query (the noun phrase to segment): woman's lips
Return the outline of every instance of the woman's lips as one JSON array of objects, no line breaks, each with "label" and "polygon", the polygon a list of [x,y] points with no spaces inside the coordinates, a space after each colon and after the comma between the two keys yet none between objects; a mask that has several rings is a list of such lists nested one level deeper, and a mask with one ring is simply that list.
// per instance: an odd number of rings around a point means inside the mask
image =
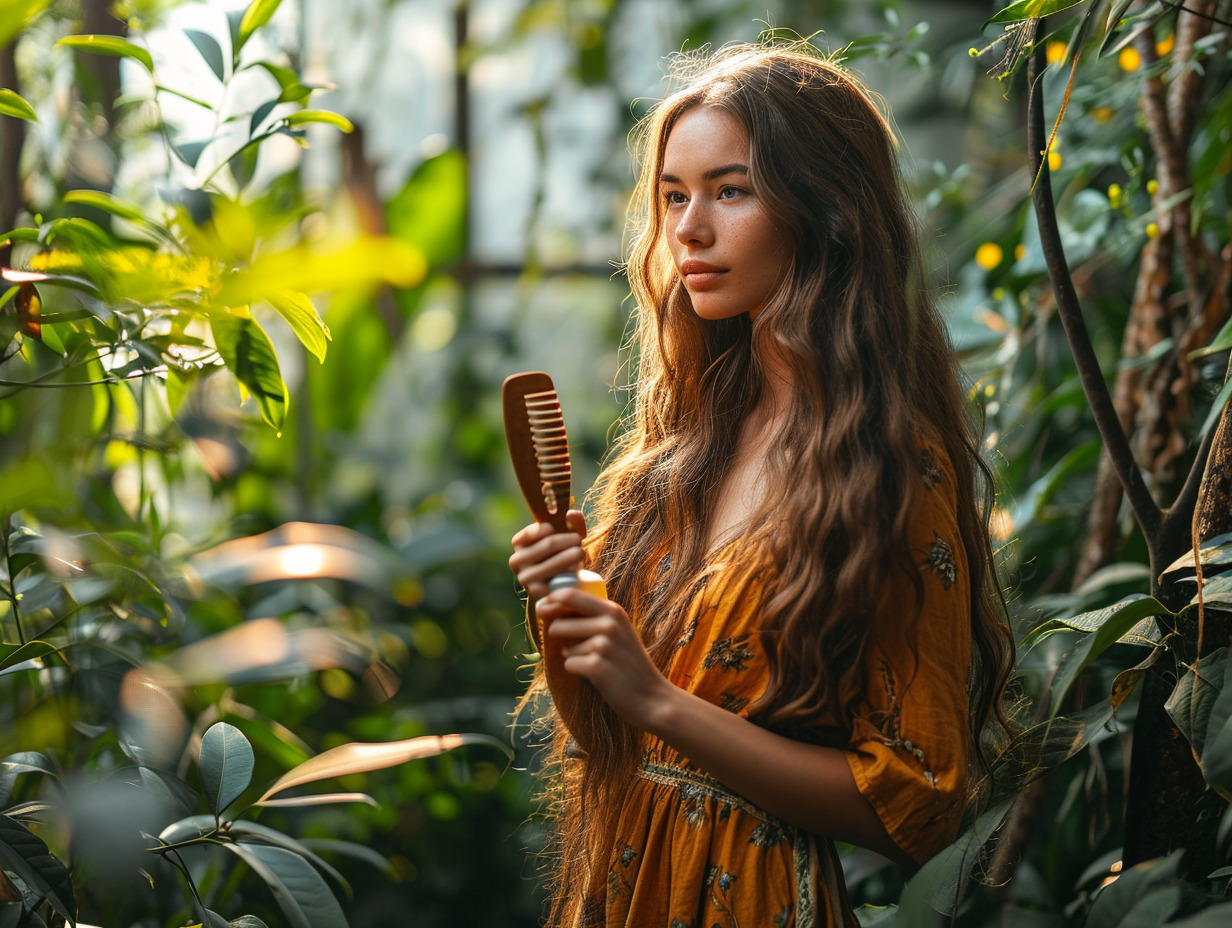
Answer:
[{"label": "woman's lips", "polygon": [[723,268],[702,262],[687,261],[680,268],[680,272],[685,282],[690,289],[703,289],[717,282],[727,271]]}]

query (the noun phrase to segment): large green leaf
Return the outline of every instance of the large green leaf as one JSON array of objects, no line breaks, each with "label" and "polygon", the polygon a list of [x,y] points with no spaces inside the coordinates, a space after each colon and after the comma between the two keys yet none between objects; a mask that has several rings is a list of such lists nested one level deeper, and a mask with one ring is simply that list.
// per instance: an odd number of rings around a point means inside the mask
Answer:
[{"label": "large green leaf", "polygon": [[277,846],[293,852],[308,861],[319,871],[335,880],[345,891],[350,892],[350,886],[340,872],[299,841],[275,829],[256,822],[240,820],[232,823],[228,836],[245,843]]},{"label": "large green leaf", "polygon": [[304,784],[348,774],[387,768],[413,760],[436,756],[469,744],[485,744],[495,746],[508,754],[507,746],[493,737],[480,734],[451,734],[440,736],[425,736],[394,742],[345,744],[319,754],[280,777],[258,800],[258,805],[287,789]]},{"label": "large green leaf", "polygon": [[0,760],[0,807],[7,806],[11,798],[13,787],[19,775],[25,773],[39,773],[56,777],[59,773],[48,758],[39,752],[28,751],[15,753]]},{"label": "large green leaf", "polygon": [[257,401],[263,419],[280,434],[289,397],[275,352],[266,333],[254,319],[223,312],[211,314],[211,326],[216,346],[224,362],[247,392],[252,394]]},{"label": "large green leaf", "polygon": [[464,156],[454,148],[421,162],[404,186],[386,205],[386,218],[390,234],[414,246],[423,253],[430,266],[439,267],[449,264],[459,256],[463,248],[467,197],[467,166]]},{"label": "large green leaf", "polygon": [[[1198,559],[1204,566],[1232,564],[1232,533],[1225,533],[1211,538],[1201,544],[1198,553]],[[1195,563],[1194,553],[1191,549],[1163,570],[1162,575],[1186,567],[1193,568]]]},{"label": "large green leaf", "polygon": [[322,363],[324,360],[330,335],[329,331],[313,303],[306,294],[294,291],[274,291],[267,295],[268,301],[281,315],[307,350]]},{"label": "large green leaf", "polygon": [[28,102],[14,91],[7,89],[0,89],[0,115],[7,115],[15,118],[29,121],[38,122],[38,116]]},{"label": "large green leaf", "polygon": [[1227,648],[1220,648],[1203,658],[1178,681],[1165,706],[1171,718],[1189,742],[1209,785],[1226,798],[1232,798],[1232,661]]},{"label": "large green leaf", "polygon": [[301,856],[282,847],[270,845],[227,843],[226,847],[246,862],[269,887],[292,928],[347,928],[347,922],[337,900],[317,870]]},{"label": "large green leaf", "polygon": [[1060,624],[1079,633],[1075,636],[1068,631],[1045,631],[1044,634],[1066,635],[1066,645],[1050,688],[1050,708],[1054,714],[1060,710],[1066,694],[1078,675],[1113,644],[1137,626],[1140,621],[1157,615],[1173,615],[1168,609],[1152,597],[1138,594],[1111,606],[1050,624]]},{"label": "large green leaf", "polygon": [[153,61],[149,51],[122,38],[111,35],[75,35],[62,38],[56,44],[79,49],[93,53],[116,57],[128,57],[138,60],[153,74]]},{"label": "large green leaf", "polygon": [[57,913],[67,920],[74,921],[76,916],[76,905],[71,875],[68,870],[49,850],[44,842],[23,825],[6,815],[0,813],[0,869],[12,873],[23,881],[29,890],[48,902]]},{"label": "large green leaf", "polygon": [[1000,826],[1012,807],[1017,796],[1010,794],[999,799],[979,815],[970,829],[926,863],[911,879],[903,890],[895,923],[896,928],[932,928],[949,923],[941,918],[956,912],[970,884],[971,874],[987,841]]},{"label": "large green leaf", "polygon": [[210,727],[202,738],[199,765],[207,803],[214,814],[219,815],[247,788],[251,780],[254,763],[254,754],[250,743],[238,729],[224,722],[219,722]]}]

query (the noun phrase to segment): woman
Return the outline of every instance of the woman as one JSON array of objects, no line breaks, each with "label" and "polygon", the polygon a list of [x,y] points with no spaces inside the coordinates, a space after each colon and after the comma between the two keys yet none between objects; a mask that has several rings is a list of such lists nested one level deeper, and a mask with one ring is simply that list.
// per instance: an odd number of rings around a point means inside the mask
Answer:
[{"label": "woman", "polygon": [[[551,923],[573,926],[851,925],[834,841],[859,844],[912,867],[954,839],[968,794],[968,768],[983,765],[982,736],[1000,722],[999,698],[1013,650],[999,611],[977,478],[987,481],[967,419],[956,362],[921,275],[917,234],[904,198],[888,124],[851,75],[800,45],[726,47],[708,59],[683,59],[686,83],[648,116],[642,127],[627,272],[637,302],[636,403],[596,489],[594,531],[573,511],[568,534],[533,524],[515,535],[510,563],[549,635],[564,643],[563,669],[594,684],[561,713],[578,732],[556,725],[555,821],[559,831]],[[547,584],[550,577],[586,565],[605,575],[610,600]]]}]

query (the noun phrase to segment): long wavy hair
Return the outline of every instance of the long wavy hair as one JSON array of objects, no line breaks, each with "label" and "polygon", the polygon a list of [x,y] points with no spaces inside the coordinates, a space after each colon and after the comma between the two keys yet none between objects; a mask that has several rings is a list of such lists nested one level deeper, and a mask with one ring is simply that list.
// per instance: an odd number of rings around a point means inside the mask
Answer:
[{"label": "long wavy hair", "polygon": [[[852,74],[803,43],[727,46],[708,56],[679,56],[673,70],[682,87],[655,107],[632,135],[640,175],[630,208],[625,268],[636,305],[629,363],[635,387],[630,411],[593,495],[596,523],[587,548],[592,565],[607,578],[609,596],[628,609],[654,662],[665,669],[683,630],[687,600],[706,557],[712,502],[732,464],[743,420],[761,401],[766,358],[789,371],[793,387],[767,446],[766,494],[742,535],[744,545],[773,558],[778,578],[764,607],[762,634],[770,666],[770,686],[749,713],[758,722],[786,734],[848,729],[867,686],[868,621],[889,573],[901,570],[915,576],[906,530],[918,496],[920,435],[944,449],[958,481],[957,519],[971,587],[970,742],[979,767],[986,769],[987,732],[1004,731],[1000,700],[1014,650],[995,581],[987,525],[992,485],[978,450],[955,356],[925,280],[915,219],[904,194],[893,133],[880,109]],[[760,313],[719,321],[699,320],[671,261],[664,234],[664,204],[657,190],[668,136],[682,115],[697,107],[718,107],[742,124],[750,141],[750,186],[794,246],[782,283]],[[558,736],[556,890],[551,921],[577,925],[587,898],[600,894],[603,872],[588,873],[588,861],[605,866],[613,844],[615,819],[641,756],[640,734],[612,713],[592,689],[585,697],[594,726],[588,756],[571,758],[565,734]]]}]

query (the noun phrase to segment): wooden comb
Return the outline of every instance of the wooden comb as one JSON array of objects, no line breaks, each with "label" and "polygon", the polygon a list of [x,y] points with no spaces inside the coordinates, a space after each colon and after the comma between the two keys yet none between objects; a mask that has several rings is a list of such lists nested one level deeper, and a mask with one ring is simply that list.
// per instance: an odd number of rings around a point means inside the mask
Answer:
[{"label": "wooden comb", "polygon": [[551,378],[544,372],[527,372],[512,375],[504,381],[502,392],[506,438],[516,477],[530,511],[537,521],[550,523],[559,532],[567,531],[566,514],[571,502],[571,463],[561,406]]},{"label": "wooden comb", "polygon": [[[509,376],[504,382],[502,394],[507,442],[516,477],[527,504],[536,521],[549,523],[559,532],[568,531],[565,518],[571,502],[571,463],[561,406],[551,378],[544,372],[527,372]],[[545,678],[561,720],[585,751],[588,745],[586,734],[589,726],[578,716],[582,703],[594,704],[599,698],[591,692],[588,700],[579,698],[590,682],[565,670],[561,651],[567,643],[549,637],[535,610],[534,602],[527,602],[527,631],[541,656]],[[599,574],[583,570],[574,575],[564,575],[552,578],[552,589],[565,582],[606,599],[606,588]]]}]

